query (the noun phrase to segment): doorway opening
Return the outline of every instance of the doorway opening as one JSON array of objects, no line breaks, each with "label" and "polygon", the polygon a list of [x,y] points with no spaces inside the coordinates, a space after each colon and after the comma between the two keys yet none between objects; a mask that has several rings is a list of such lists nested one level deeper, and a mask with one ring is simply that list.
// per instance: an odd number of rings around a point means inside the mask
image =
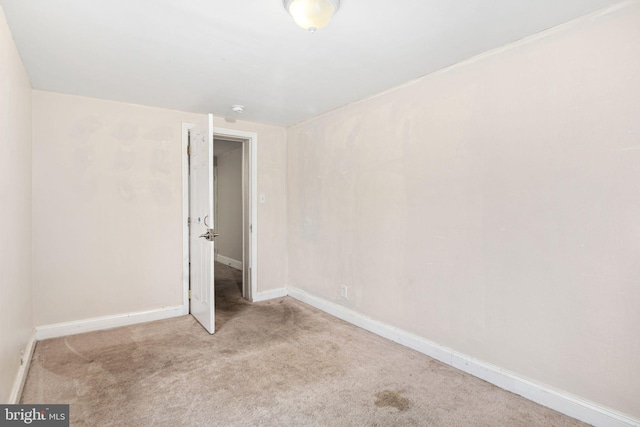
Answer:
[{"label": "doorway opening", "polygon": [[[214,166],[217,158],[215,141],[225,141],[217,144],[222,149],[222,153],[238,150],[234,155],[240,158],[241,174],[241,197],[242,209],[240,225],[241,229],[241,249],[224,249],[230,256],[217,250],[218,245],[214,243],[214,257],[224,264],[229,265],[242,271],[242,297],[248,300],[252,301],[257,292],[257,148],[257,137],[256,133],[213,127],[214,141],[214,150],[210,160]],[[190,123],[183,123],[182,136],[182,155],[183,227],[183,314],[190,314],[190,248],[189,215],[190,196],[189,181],[189,157],[188,153],[189,139],[189,131],[196,126]],[[221,210],[225,210],[228,206],[216,208],[218,202],[214,191],[214,214],[220,215]],[[222,230],[216,229],[215,234],[221,234]],[[242,259],[236,259],[240,253]],[[215,189],[217,183],[212,183]],[[224,216],[230,213],[225,211]]]},{"label": "doorway opening", "polygon": [[243,210],[248,201],[242,200],[246,193],[243,189],[243,183],[248,181],[243,175],[248,170],[243,170],[242,142],[223,140],[214,137],[214,167],[213,171],[214,183],[214,200],[216,201],[214,209],[214,233],[218,235],[215,246],[215,261],[238,270],[244,271],[243,260],[243,237],[244,219]]}]

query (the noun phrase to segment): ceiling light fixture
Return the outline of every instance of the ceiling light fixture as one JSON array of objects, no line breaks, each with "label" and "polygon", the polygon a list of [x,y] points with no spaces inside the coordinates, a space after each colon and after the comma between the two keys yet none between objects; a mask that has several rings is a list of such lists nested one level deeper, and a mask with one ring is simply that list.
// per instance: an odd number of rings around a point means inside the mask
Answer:
[{"label": "ceiling light fixture", "polygon": [[339,9],[340,0],[283,0],[284,7],[292,16],[297,24],[301,27],[313,33],[318,29],[322,28],[328,24],[334,13]]},{"label": "ceiling light fixture", "polygon": [[242,105],[234,105],[230,108],[236,113],[239,114],[243,113],[245,107]]}]

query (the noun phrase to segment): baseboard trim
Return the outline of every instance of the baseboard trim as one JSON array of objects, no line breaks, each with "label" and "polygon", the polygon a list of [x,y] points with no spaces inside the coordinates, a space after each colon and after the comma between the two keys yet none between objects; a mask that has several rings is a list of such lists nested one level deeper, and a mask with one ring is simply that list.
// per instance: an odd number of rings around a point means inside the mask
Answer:
[{"label": "baseboard trim", "polygon": [[37,342],[35,329],[25,347],[22,357],[22,363],[17,372],[11,391],[8,404],[18,404],[20,400],[26,380],[36,343]]},{"label": "baseboard trim", "polygon": [[169,318],[173,317],[182,316],[184,307],[181,305],[170,307],[108,316],[99,317],[36,327],[36,340],[40,340],[101,330],[147,322]]},{"label": "baseboard trim", "polygon": [[288,295],[288,290],[286,287],[277,289],[261,292],[253,296],[252,302],[260,302],[273,299],[284,297]]},{"label": "baseboard trim", "polygon": [[242,261],[240,261],[221,255],[217,254],[219,255],[216,255],[216,261],[220,263],[224,264],[236,269],[241,270],[243,269],[243,266]]},{"label": "baseboard trim", "polygon": [[568,394],[531,381],[518,375],[460,353],[403,330],[383,323],[358,313],[350,309],[311,294],[300,289],[288,287],[288,295],[336,317],[383,337],[410,348],[493,384],[501,388],[519,395],[527,399],[592,425],[606,427],[640,427],[640,421]]}]

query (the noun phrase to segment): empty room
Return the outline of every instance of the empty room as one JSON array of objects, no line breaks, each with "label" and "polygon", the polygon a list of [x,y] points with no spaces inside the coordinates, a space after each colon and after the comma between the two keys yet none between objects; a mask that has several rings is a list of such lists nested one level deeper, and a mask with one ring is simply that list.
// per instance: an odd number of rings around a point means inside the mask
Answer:
[{"label": "empty room", "polygon": [[165,0],[0,0],[0,425],[144,426],[159,425],[387,426],[640,426],[640,0],[447,0]]}]

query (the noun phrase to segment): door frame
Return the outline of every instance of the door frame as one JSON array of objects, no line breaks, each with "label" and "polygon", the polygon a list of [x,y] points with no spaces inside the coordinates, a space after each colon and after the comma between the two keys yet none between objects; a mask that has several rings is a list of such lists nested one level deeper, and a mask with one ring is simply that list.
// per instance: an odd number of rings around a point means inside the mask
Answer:
[{"label": "door frame", "polygon": [[[243,285],[243,297],[251,302],[257,294],[257,232],[258,228],[257,211],[258,203],[257,180],[257,151],[258,137],[257,133],[224,128],[213,127],[214,138],[233,140],[243,143],[243,168],[245,163],[244,155],[248,155],[249,173],[248,198],[249,206],[242,209],[249,209],[249,230],[245,230],[243,220],[243,233],[250,232],[249,247],[250,260],[247,264],[244,254],[248,252],[245,249],[243,240],[243,269],[250,269],[246,275],[243,271],[243,277],[248,277],[251,286]],[[190,277],[189,262],[190,258],[189,247],[189,228],[188,224],[189,210],[189,163],[187,151],[189,130],[195,126],[193,123],[182,122],[182,148],[181,152],[182,168],[182,190],[183,258],[183,278],[182,282],[183,292],[183,315],[189,315],[189,281]]]}]

